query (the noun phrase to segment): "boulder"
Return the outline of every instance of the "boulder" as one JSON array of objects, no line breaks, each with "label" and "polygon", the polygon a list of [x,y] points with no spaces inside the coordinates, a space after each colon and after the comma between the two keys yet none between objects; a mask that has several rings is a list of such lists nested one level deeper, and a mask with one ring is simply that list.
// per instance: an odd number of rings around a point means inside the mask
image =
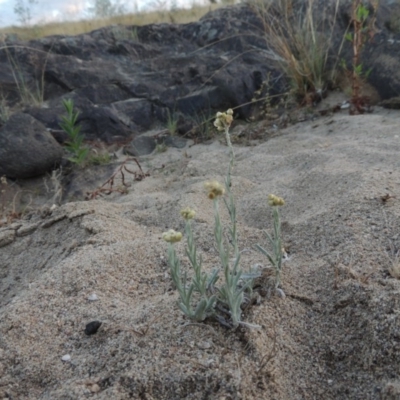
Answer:
[{"label": "boulder", "polygon": [[135,157],[140,156],[148,155],[152,153],[156,148],[157,144],[157,140],[153,137],[145,136],[139,136],[132,141],[129,145],[124,148],[124,154],[135,156]]},{"label": "boulder", "polygon": [[[20,87],[41,88],[44,103],[25,111],[39,120],[48,128],[57,131],[63,98],[73,98],[81,114],[79,119],[85,139],[109,142],[135,137],[138,133],[164,125],[170,116],[179,121],[178,133],[190,136],[196,124],[189,121],[200,116],[209,116],[228,108],[234,108],[236,117],[244,119],[253,118],[259,114],[260,104],[251,100],[271,96],[272,102],[279,101],[279,96],[288,92],[289,84],[271,44],[265,34],[266,20],[255,4],[237,4],[210,12],[198,21],[187,24],[154,24],[143,26],[130,26],[114,25],[71,37],[58,35],[25,42],[5,38],[6,47],[0,49],[0,84],[5,99],[13,106],[21,93]],[[365,70],[372,69],[367,81],[378,90],[383,100],[400,94],[400,78],[398,64],[400,45],[400,4],[392,0],[382,0],[377,11],[372,38],[363,47],[362,62]],[[336,10],[336,0],[315,0],[313,4],[315,31],[331,38],[331,50],[330,66],[337,65],[338,50],[343,47],[340,57],[351,67],[352,43],[342,40],[347,29],[351,32],[351,0],[341,0]],[[308,0],[293,0],[293,18],[297,21],[307,8]],[[269,10],[276,21],[286,17],[276,1]]]},{"label": "boulder", "polygon": [[[70,96],[88,100],[90,105],[75,104],[81,113],[82,132],[88,140],[99,139],[108,142],[140,132],[165,122],[166,109],[172,114],[185,117],[192,117],[196,115],[210,115],[220,110],[236,107],[237,115],[249,119],[255,106],[250,104],[254,94],[271,73],[278,73],[269,58],[268,48],[262,35],[262,21],[250,6],[242,4],[207,14],[199,21],[184,25],[168,24],[155,24],[144,26],[110,26],[72,37],[58,35],[31,41],[27,44],[22,42],[12,43],[13,47],[9,52],[18,65],[24,80],[34,83],[44,81],[44,98],[46,107],[29,108],[26,112],[43,122],[47,128],[57,129],[60,99]],[[5,96],[18,93],[18,86],[12,75],[5,73],[0,78],[0,85],[5,84],[6,90]],[[284,78],[276,80],[275,90],[283,93],[286,84]],[[0,59],[7,59],[5,50],[0,50]]]},{"label": "boulder", "polygon": [[63,154],[63,149],[46,129],[45,126],[29,115],[22,113],[17,113],[12,115],[6,123],[0,128],[0,176],[4,175],[9,178],[20,179],[34,177],[43,174],[56,167],[61,161]]},{"label": "boulder", "polygon": [[117,101],[112,103],[112,109],[116,114],[120,120],[124,122],[130,129],[143,131],[149,129],[154,122],[153,117],[153,108],[151,102],[145,99],[135,98],[130,99],[121,101]]}]

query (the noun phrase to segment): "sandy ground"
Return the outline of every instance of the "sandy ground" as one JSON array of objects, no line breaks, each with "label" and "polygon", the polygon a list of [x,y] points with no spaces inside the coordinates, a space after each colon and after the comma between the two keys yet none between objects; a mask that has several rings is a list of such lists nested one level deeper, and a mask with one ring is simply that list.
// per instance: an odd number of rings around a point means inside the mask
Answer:
[{"label": "sandy ground", "polygon": [[[0,398],[9,399],[273,399],[400,399],[400,281],[390,274],[400,248],[400,113],[377,108],[371,115],[349,116],[344,112],[292,126],[255,146],[235,145],[236,163],[233,175],[233,191],[237,202],[240,245],[244,249],[242,265],[244,269],[256,264],[267,267],[267,260],[253,248],[256,243],[265,244],[262,229],[270,230],[272,221],[267,195],[271,193],[284,197],[287,204],[281,209],[283,241],[291,259],[284,264],[282,284],[286,297],[267,296],[243,314],[244,321],[260,325],[261,329],[239,328],[233,332],[216,323],[193,324],[185,318],[176,306],[177,294],[172,285],[166,260],[166,245],[160,235],[169,228],[183,230],[180,208],[191,205],[197,212],[194,227],[197,244],[208,269],[219,265],[213,242],[212,204],[206,197],[203,187],[204,181],[224,178],[229,160],[227,147],[218,140],[209,145],[198,145],[182,150],[173,149],[147,158],[141,164],[152,175],[132,185],[128,194],[116,194],[100,200],[69,203],[57,208],[49,214],[34,213],[0,230],[0,371]],[[103,323],[96,335],[84,334],[85,324],[97,320]],[[185,267],[184,243],[176,246]],[[88,300],[95,293],[97,301]]]}]

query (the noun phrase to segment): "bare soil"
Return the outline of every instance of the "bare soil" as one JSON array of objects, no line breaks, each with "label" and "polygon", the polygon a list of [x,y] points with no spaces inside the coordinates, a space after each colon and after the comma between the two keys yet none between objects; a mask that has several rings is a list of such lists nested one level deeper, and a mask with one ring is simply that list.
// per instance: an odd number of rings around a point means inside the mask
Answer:
[{"label": "bare soil", "polygon": [[[170,228],[183,230],[179,210],[189,205],[197,211],[194,228],[196,238],[206,269],[218,266],[218,259],[213,244],[213,208],[203,189],[204,182],[211,179],[224,180],[229,160],[227,148],[220,140],[180,150],[174,149],[147,158],[141,166],[152,171],[151,176],[133,183],[128,194],[115,194],[100,200],[68,203],[45,213],[33,213],[0,230],[0,365],[0,398],[11,399],[268,399],[400,399],[400,281],[389,272],[396,264],[396,255],[400,249],[400,113],[377,108],[372,115],[349,116],[344,112],[288,127],[255,146],[235,145],[236,163],[233,175],[233,191],[237,202],[239,231],[244,269],[256,264],[267,267],[267,260],[253,248],[256,243],[265,244],[263,229],[271,230],[272,218],[266,197],[271,193],[284,197],[287,203],[281,210],[283,240],[290,259],[284,264],[282,288],[287,297],[267,296],[244,313],[245,322],[261,325],[261,330],[242,327],[232,331],[216,323],[190,323],[176,307],[177,296],[170,279],[162,233]],[[103,322],[97,333],[89,336],[84,333],[85,325],[92,321]],[[184,243],[179,243],[177,248],[185,267]],[[95,293],[97,301],[87,299]]]}]

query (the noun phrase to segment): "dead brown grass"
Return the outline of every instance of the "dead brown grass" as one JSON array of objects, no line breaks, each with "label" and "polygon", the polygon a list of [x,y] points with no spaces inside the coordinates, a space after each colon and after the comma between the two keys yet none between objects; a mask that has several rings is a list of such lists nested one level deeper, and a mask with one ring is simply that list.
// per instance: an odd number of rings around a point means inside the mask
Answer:
[{"label": "dead brown grass", "polygon": [[187,23],[199,20],[203,16],[210,11],[214,10],[222,6],[218,4],[211,4],[207,6],[194,6],[189,9],[166,10],[116,16],[104,19],[92,19],[76,21],[58,22],[32,26],[28,27],[19,27],[13,26],[0,29],[0,35],[9,34],[15,34],[23,40],[29,40],[54,35],[76,35],[84,33],[107,26],[116,24],[127,25],[135,25],[139,26],[156,23]]},{"label": "dead brown grass", "polygon": [[[333,26],[328,27],[323,27],[319,21],[315,20],[313,12],[315,0],[309,0],[305,3],[305,9],[299,12],[293,0],[283,0],[276,2],[269,0],[254,0],[250,3],[264,22],[264,28],[266,37],[276,54],[278,63],[289,80],[293,93],[301,102],[308,103],[308,97],[320,96],[335,79],[337,60],[334,67],[328,68],[328,60],[332,42]],[[334,6],[333,25],[336,21],[339,4],[339,0],[335,1]],[[327,13],[329,9],[324,9],[323,14]],[[326,19],[321,14],[321,20]]]}]

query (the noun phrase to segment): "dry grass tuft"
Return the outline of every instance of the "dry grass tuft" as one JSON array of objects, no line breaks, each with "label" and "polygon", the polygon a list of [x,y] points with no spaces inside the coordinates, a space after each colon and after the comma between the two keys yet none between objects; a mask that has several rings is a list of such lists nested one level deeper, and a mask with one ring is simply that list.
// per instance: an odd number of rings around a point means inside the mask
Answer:
[{"label": "dry grass tuft", "polygon": [[8,181],[6,177],[2,176],[0,179],[0,227],[8,224],[12,222],[16,219],[20,218],[21,214],[20,209],[21,196],[21,192],[15,184]]},{"label": "dry grass tuft", "polygon": [[[296,8],[293,0],[283,0],[276,2],[269,0],[254,0],[253,6],[264,22],[264,28],[268,43],[272,46],[280,65],[290,82],[293,94],[301,101],[306,102],[310,94],[321,96],[335,78],[337,59],[333,67],[329,67],[329,60],[333,39],[333,26],[328,27],[322,26],[315,21],[313,13],[314,0],[307,1],[303,10],[299,12]],[[334,26],[336,19],[340,0],[336,0],[334,14],[332,21]],[[325,15],[321,15],[320,21],[326,20]],[[329,12],[325,8],[324,13]]]},{"label": "dry grass tuft", "polygon": [[393,260],[392,259],[392,264],[389,268],[388,270],[390,274],[393,278],[400,279],[400,265],[399,252],[397,252],[397,253]]},{"label": "dry grass tuft", "polygon": [[208,6],[194,6],[189,9],[163,10],[144,13],[130,14],[126,14],[103,19],[96,19],[50,23],[42,25],[38,25],[25,27],[7,27],[0,29],[0,35],[5,34],[15,34],[23,40],[37,39],[43,37],[55,35],[66,35],[68,36],[77,35],[95,30],[107,26],[119,24],[122,25],[135,25],[139,26],[156,23],[187,23],[199,20],[203,16],[210,11],[215,10],[223,5],[211,4]]}]

